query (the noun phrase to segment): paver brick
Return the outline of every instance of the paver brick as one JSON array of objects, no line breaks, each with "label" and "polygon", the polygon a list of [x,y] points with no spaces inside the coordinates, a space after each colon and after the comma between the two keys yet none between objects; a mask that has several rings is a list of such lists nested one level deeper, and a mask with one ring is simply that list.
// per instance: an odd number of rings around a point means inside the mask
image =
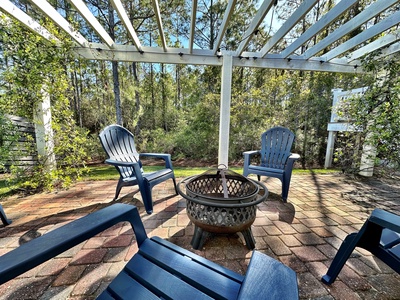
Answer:
[{"label": "paver brick", "polygon": [[99,249],[83,249],[77,253],[74,257],[71,262],[71,264],[79,265],[80,264],[90,264],[99,263],[102,261],[108,250],[105,248],[101,248]]},{"label": "paver brick", "polygon": [[303,246],[299,247],[295,247],[291,248],[291,251],[303,261],[305,262],[318,261],[326,260],[326,256],[320,252],[317,248],[310,246]]},{"label": "paver brick", "polygon": [[264,239],[266,243],[276,255],[287,255],[292,254],[292,253],[289,247],[286,246],[281,239],[277,236],[265,236]]},{"label": "paver brick", "polygon": [[298,234],[298,233],[294,235],[303,245],[316,245],[323,244],[325,243],[324,239],[323,239],[314,233],[310,233]]},{"label": "paver brick", "polygon": [[52,284],[52,286],[64,286],[71,285],[75,284],[83,273],[86,267],[85,265],[70,265],[60,273]]}]

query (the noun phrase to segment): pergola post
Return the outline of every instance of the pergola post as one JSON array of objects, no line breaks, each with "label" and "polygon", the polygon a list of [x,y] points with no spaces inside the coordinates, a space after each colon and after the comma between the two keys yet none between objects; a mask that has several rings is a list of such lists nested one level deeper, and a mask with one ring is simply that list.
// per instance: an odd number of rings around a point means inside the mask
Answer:
[{"label": "pergola post", "polygon": [[[373,133],[369,131],[366,135],[363,147],[360,164],[360,168],[359,175],[361,175],[367,177],[372,177],[374,172],[375,161],[377,152],[377,149],[375,145],[371,144]],[[367,126],[367,131],[369,127],[370,128],[371,121],[370,120]]]},{"label": "pergola post", "polygon": [[221,89],[220,116],[219,139],[219,145],[218,164],[222,164],[228,167],[229,140],[230,122],[230,116],[231,94],[232,75],[233,69],[233,59],[231,55],[224,55],[223,58],[222,70]]},{"label": "pergola post", "polygon": [[54,151],[54,146],[53,133],[51,123],[51,118],[50,97],[48,93],[43,90],[42,93],[43,97],[43,101],[37,105],[34,117],[35,121],[35,128],[37,151],[39,156],[45,159],[45,165],[48,171],[52,170],[56,168],[56,161]]},{"label": "pergola post", "polygon": [[328,131],[328,136],[326,153],[325,160],[324,168],[330,168],[332,165],[333,156],[336,133],[335,131]]}]

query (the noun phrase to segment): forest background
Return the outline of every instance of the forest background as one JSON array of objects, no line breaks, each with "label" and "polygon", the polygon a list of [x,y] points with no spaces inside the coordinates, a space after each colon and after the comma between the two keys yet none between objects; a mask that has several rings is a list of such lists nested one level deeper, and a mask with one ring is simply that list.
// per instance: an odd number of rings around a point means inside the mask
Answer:
[{"label": "forest background", "polygon": [[[104,154],[98,139],[99,132],[108,124],[119,123],[134,133],[138,151],[171,153],[173,160],[187,159],[217,164],[218,147],[221,68],[213,66],[176,65],[146,63],[84,60],[74,55],[72,42],[46,18],[35,16],[47,28],[63,42],[61,47],[38,36],[5,15],[0,13],[0,116],[10,114],[33,119],[33,112],[45,92],[50,95],[55,141],[55,153],[58,161],[57,169],[49,171],[44,168],[47,157],[39,157],[39,164],[28,170],[11,166],[12,178],[26,189],[49,189],[58,185],[66,186],[82,175],[88,162],[103,160]],[[229,161],[240,164],[243,151],[260,148],[260,133],[276,125],[285,126],[295,132],[296,140],[293,151],[302,155],[296,167],[309,168],[324,166],[327,138],[327,125],[331,116],[332,89],[338,88],[346,90],[368,86],[366,94],[361,99],[355,99],[342,110],[363,131],[338,134],[335,146],[334,166],[348,172],[357,170],[362,144],[369,143],[378,146],[377,163],[384,164],[391,170],[398,170],[400,157],[399,94],[399,55],[376,60],[378,52],[363,58],[363,68],[370,72],[349,74],[246,68],[235,68],[233,72]],[[187,42],[191,1],[181,0],[160,1],[161,16],[170,16],[162,21],[168,44],[177,48]],[[202,0],[198,4],[199,16],[196,23],[195,46],[204,49],[212,49],[228,1]],[[151,19],[154,13],[151,1],[122,1],[143,44],[147,46],[158,46],[160,42],[157,29]],[[255,12],[257,1],[238,1],[224,44],[225,50],[234,49]],[[122,44],[130,42],[108,0],[85,0],[88,6],[97,16],[112,38]],[[320,18],[336,1],[321,0],[286,39],[293,39],[299,36]],[[49,0],[84,36],[94,35],[67,0]],[[267,22],[248,47],[256,48],[264,44],[275,28]],[[373,1],[361,0],[350,11],[336,21],[338,25],[347,22]],[[302,1],[294,0],[274,11],[283,22]],[[14,130],[5,117],[1,117],[1,135],[13,136]],[[0,154],[2,163],[12,160],[8,144],[1,143]],[[12,1],[25,12],[36,14],[29,2],[22,0]],[[352,37],[363,28],[356,28],[343,41]],[[322,36],[327,36],[332,28],[326,30]],[[305,44],[301,51],[308,49]]]}]

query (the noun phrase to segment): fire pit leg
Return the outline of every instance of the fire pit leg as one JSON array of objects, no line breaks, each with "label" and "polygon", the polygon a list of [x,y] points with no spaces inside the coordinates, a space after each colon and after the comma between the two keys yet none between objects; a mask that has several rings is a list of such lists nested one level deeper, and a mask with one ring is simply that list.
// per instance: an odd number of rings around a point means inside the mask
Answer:
[{"label": "fire pit leg", "polygon": [[247,248],[250,250],[253,250],[255,247],[255,241],[251,231],[251,228],[248,228],[242,231],[241,232],[245,240]]},{"label": "fire pit leg", "polygon": [[192,247],[197,250],[202,248],[206,238],[208,236],[208,232],[205,231],[201,228],[196,225],[195,224],[194,234],[191,243]]}]

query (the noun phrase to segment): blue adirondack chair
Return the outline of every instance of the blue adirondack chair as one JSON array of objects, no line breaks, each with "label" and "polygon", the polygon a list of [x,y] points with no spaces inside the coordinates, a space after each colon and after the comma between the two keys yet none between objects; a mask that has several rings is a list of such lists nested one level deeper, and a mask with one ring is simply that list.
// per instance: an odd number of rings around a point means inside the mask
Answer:
[{"label": "blue adirondack chair", "polygon": [[117,203],[89,214],[30,241],[5,254],[0,257],[0,285],[14,278],[115,225],[121,222],[129,222],[135,234],[138,250],[123,269],[100,295],[97,299],[103,300],[114,299],[178,299],[240,299],[244,300],[252,299],[290,300],[299,299],[297,277],[294,271],[282,263],[258,251],[253,251],[245,276],[228,269],[156,236],[148,237],[137,208],[131,205]]},{"label": "blue adirondack chair", "polygon": [[333,283],[339,274],[348,259],[356,247],[359,247],[367,250],[380,259],[398,273],[400,273],[400,216],[380,209],[375,209],[363,225],[359,232],[352,233],[347,236],[341,245],[330,266],[327,272],[327,274],[322,277],[322,282],[329,284]]},{"label": "blue adirondack chair", "polygon": [[[133,134],[125,128],[119,125],[114,124],[106,127],[99,135],[101,143],[108,157],[105,163],[115,166],[120,175],[120,177],[116,188],[116,192],[114,200],[118,198],[120,192],[122,187],[138,185],[144,204],[147,213],[151,214],[153,210],[152,192],[152,188],[156,185],[169,179],[173,180],[176,195],[177,194],[176,183],[170,154],[158,153],[138,153],[135,146]],[[166,168],[153,172],[144,172],[140,158],[147,157],[164,160]]]},{"label": "blue adirondack chair", "polygon": [[[281,179],[282,184],[282,198],[285,203],[288,196],[291,177],[293,166],[295,161],[301,157],[297,154],[292,154],[291,150],[295,137],[294,133],[288,129],[283,127],[275,127],[268,130],[261,135],[261,150],[248,151],[244,152],[244,164],[243,175],[247,177],[250,174],[256,174],[260,182],[261,176],[273,177]],[[252,157],[259,154],[259,164],[252,164]]]}]

